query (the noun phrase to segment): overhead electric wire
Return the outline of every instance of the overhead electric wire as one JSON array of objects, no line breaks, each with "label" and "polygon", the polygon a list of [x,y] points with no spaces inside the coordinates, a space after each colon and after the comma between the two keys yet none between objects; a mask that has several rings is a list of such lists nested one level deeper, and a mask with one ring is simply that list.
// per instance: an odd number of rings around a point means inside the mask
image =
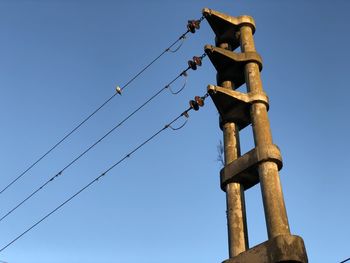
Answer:
[{"label": "overhead electric wire", "polygon": [[[174,51],[170,49],[175,46],[178,42],[186,40],[186,35],[190,32],[194,33],[195,29],[199,29],[199,23],[204,19],[203,15],[199,20],[195,20],[189,21],[189,23],[187,26],[187,31],[184,33],[175,41],[161,53],[145,66],[136,74],[125,84],[115,93],[105,101],[89,115],[84,119],[61,139],[35,161],[30,165],[21,173],[3,188],[0,190],[0,194],[1,194],[14,184],[43,159],[48,155],[61,144],[76,131],[85,123],[99,111],[108,103],[118,94],[119,94],[127,87],[145,71],[158,60],[167,52],[175,53],[182,46],[182,42]],[[198,27],[194,28],[193,21],[198,22]],[[192,26],[190,23],[192,21]]]},{"label": "overhead electric wire", "polygon": [[339,263],[343,263],[349,261],[350,261],[350,258],[348,258],[344,260]]},{"label": "overhead electric wire", "polygon": [[[63,174],[63,172],[75,163],[101,142],[103,140],[112,133],[124,123],[153,100],[158,96],[165,90],[169,88],[170,90],[170,85],[172,85],[176,80],[182,76],[186,75],[188,70],[192,68],[189,66],[184,70],[176,77],[142,104],[128,115],[121,121],[111,129],[95,142],[84,151],[75,158],[62,169],[57,173],[46,181],[30,194],[10,210],[0,218],[0,222],[2,221],[19,208],[26,202],[36,194],[47,186],[51,182],[55,180],[55,179]],[[178,94],[183,88],[182,86],[181,90],[172,94]],[[203,54],[200,58],[204,58],[206,54]]]},{"label": "overhead electric wire", "polygon": [[111,100],[112,100],[117,93],[116,93],[108,99],[99,107],[81,122],[72,130],[67,134],[59,141],[53,146],[44,154],[38,159],[33,163],[25,170],[18,176],[14,179],[0,191],[0,195],[1,194],[5,191],[17,181],[22,177],[37,164],[44,158],[49,154],[63,142],[71,135],[77,130],[95,114]]},{"label": "overhead electric wire", "polygon": [[[171,125],[184,116],[184,117],[188,118],[188,112],[193,109],[198,110],[198,107],[197,109],[193,107],[193,104],[189,104],[192,105],[186,110],[170,122],[136,147],[122,158],[120,159],[103,172],[97,177],[91,181],[67,199],[54,209],[48,213],[43,217],[12,240],[0,249],[0,252],[4,251],[8,247],[34,228],[54,213],[68,203],[73,199],[100,179],[108,173],[113,169],[120,164],[145,145],[156,137],[165,130],[170,127],[172,127]],[[204,101],[207,96],[207,94],[200,98]]]}]

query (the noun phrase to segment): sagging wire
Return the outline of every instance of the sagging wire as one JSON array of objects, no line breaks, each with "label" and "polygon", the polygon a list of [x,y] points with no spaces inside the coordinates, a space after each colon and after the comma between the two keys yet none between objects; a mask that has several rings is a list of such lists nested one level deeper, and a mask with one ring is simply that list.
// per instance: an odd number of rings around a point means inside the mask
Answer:
[{"label": "sagging wire", "polygon": [[131,156],[133,154],[155,138],[164,131],[181,118],[184,117],[189,118],[189,111],[193,110],[198,111],[198,109],[204,105],[204,100],[208,97],[208,93],[201,97],[196,96],[203,102],[199,103],[197,99],[189,101],[190,107],[170,122],[136,147],[122,158],[116,162],[103,172],[97,177],[91,181],[70,197],[63,202],[62,203],[39,220],[16,237],[0,249],[0,252],[4,251],[7,248],[23,236],[41,223],[46,219],[57,211],[88,188],[98,181],[103,177],[109,173],[109,172]]},{"label": "sagging wire", "polygon": [[[184,70],[164,87],[157,92],[142,104],[111,129],[79,155],[69,163],[62,169],[52,177],[46,181],[30,194],[0,218],[0,222],[6,218],[26,202],[43,189],[50,183],[63,174],[64,170],[65,171],[85,155],[106,138],[111,134],[124,123],[154,99],[158,96],[165,90],[169,88],[178,78],[187,73],[189,69],[195,70],[198,68],[189,66]],[[202,65],[201,61],[204,55],[200,57],[193,56],[193,60],[189,60],[187,64],[189,65],[194,63],[198,63],[198,66]],[[177,95],[180,91],[176,93]]]},{"label": "sagging wire", "polygon": [[[123,90],[127,87],[145,71],[153,64],[162,57],[165,53],[169,51],[175,53],[171,49],[180,41],[184,42],[186,36],[189,32],[194,33],[200,28],[200,24],[204,19],[204,15],[200,19],[196,20],[189,20],[187,26],[187,31],[184,33],[174,42],[160,54],[156,57],[149,63],[145,66],[137,73],[125,84],[121,87],[117,86],[116,91],[113,95],[106,100],[90,114],[85,118],[61,139],[50,148],[35,161],[31,164],[22,172],[15,178],[11,181],[4,187],[0,191],[0,195],[15,183],[26,174],[42,160],[60,145],[90,119],[106,105],[118,94],[121,95]],[[179,47],[175,51],[175,52],[181,47],[183,43],[181,43]]]}]

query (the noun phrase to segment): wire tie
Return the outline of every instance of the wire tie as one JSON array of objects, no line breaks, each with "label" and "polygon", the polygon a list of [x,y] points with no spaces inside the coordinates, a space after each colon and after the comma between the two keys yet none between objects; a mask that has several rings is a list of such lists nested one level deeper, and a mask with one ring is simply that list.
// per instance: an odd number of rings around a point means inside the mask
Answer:
[{"label": "wire tie", "polygon": [[128,154],[127,153],[126,158],[130,158],[130,156],[132,155]]},{"label": "wire tie", "polygon": [[184,111],[182,114],[182,116],[185,116],[183,117],[189,118],[189,116],[188,111]]}]

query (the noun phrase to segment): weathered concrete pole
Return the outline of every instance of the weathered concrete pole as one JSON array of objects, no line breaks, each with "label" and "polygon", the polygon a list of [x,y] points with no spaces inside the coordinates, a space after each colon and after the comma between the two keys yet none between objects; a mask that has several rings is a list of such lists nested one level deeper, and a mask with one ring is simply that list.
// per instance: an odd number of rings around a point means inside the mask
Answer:
[{"label": "weathered concrete pole", "polygon": [[[229,257],[232,258],[248,249],[248,238],[244,193],[243,187],[238,183],[230,183],[226,185],[226,195],[227,217],[228,238],[229,250]],[[232,122],[228,122],[223,125],[224,150],[225,166],[235,160],[241,155],[240,151],[239,134],[238,126]],[[218,84],[222,87],[229,89],[233,88],[232,81],[225,81]]]},{"label": "weathered concrete pole", "polygon": [[[248,237],[244,193],[243,187],[238,183],[229,183],[226,187],[226,203],[227,211],[226,209],[227,223],[228,237],[229,257],[232,258],[245,251],[248,249]],[[224,155],[225,165],[226,165],[237,159],[241,154],[240,150],[239,133],[238,125],[233,122],[222,123],[224,146]],[[232,90],[234,89],[234,83],[230,80],[225,80],[218,72],[218,85],[224,88]],[[232,48],[229,43],[219,43],[216,41],[218,47],[232,51]]]},{"label": "weathered concrete pole", "polygon": [[[205,51],[217,71],[217,78],[218,86],[209,85],[207,89],[220,115],[220,126],[223,130],[224,140],[225,165],[220,172],[220,187],[226,193],[229,246],[229,258],[223,263],[254,263],[258,262],[273,263],[291,262],[300,263],[308,263],[304,242],[300,236],[291,235],[278,171],[283,167],[282,157],[278,146],[273,144],[267,112],[269,105],[269,100],[263,89],[260,74],[262,67],[262,60],[260,56],[255,50],[253,35],[255,31],[255,23],[252,17],[246,16],[233,17],[205,7],[203,14],[215,33],[216,37],[216,47],[209,45],[205,45]],[[244,196],[243,192],[260,183],[268,235],[268,240],[249,249]],[[241,155],[239,143],[239,131],[249,126],[252,123],[255,148]],[[244,93],[236,90],[246,82],[248,92]],[[234,52],[240,45],[242,53]]]},{"label": "weathered concrete pole", "polygon": [[[282,234],[290,234],[290,230],[283,196],[277,164],[274,162],[266,161],[259,164],[259,176],[261,187],[268,235],[269,239]],[[266,148],[273,144],[269,121],[267,111],[266,104],[258,101],[251,105],[251,115],[255,145],[261,149]],[[258,63],[252,62],[245,64],[245,75],[248,92],[255,93],[262,93],[263,90]],[[250,26],[243,26],[240,28],[241,50],[243,52],[256,52],[255,48],[252,30]]]}]

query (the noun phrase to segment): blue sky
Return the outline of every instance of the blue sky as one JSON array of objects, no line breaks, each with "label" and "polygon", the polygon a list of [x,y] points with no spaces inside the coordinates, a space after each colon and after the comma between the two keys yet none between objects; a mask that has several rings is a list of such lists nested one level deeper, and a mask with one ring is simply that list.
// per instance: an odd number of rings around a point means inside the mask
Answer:
[{"label": "blue sky", "polygon": [[[349,241],[350,232],[349,193],[349,152],[348,65],[350,44],[347,16],[350,5],[349,1],[154,1],[78,1],[0,0],[0,148],[1,186],[5,186],[112,94],[116,85],[121,86],[183,33],[188,19],[198,19],[204,6],[235,16],[245,14],[253,16],[257,25],[255,37],[257,50],[263,58],[262,81],[271,101],[269,114],[274,141],[281,149],[285,166],[280,173],[292,233],[303,236],[310,262],[338,262],[350,256]],[[167,130],[120,165],[104,178],[1,253],[0,259],[9,263],[72,262],[192,262],[220,262],[228,257],[225,211],[225,196],[218,185],[221,165],[217,160],[217,146],[222,137],[214,104],[208,99],[204,108],[195,113],[191,112],[187,125],[179,131]],[[19,209],[0,223],[0,247],[4,245],[182,112],[195,95],[204,95],[207,84],[215,84],[215,69],[206,58],[198,71],[190,71],[186,88],[177,97],[166,91],[52,183]],[[117,97],[77,132],[19,181],[0,196],[0,214],[5,213],[89,146],[187,67],[187,59],[202,54],[204,45],[214,43],[214,34],[204,20],[198,33],[188,36],[178,53],[168,53],[127,88],[121,97]],[[257,186],[246,192],[250,247],[267,240],[260,190]],[[241,133],[242,153],[253,148],[252,133],[249,126]],[[173,84],[174,89],[180,89],[183,79]]]}]

